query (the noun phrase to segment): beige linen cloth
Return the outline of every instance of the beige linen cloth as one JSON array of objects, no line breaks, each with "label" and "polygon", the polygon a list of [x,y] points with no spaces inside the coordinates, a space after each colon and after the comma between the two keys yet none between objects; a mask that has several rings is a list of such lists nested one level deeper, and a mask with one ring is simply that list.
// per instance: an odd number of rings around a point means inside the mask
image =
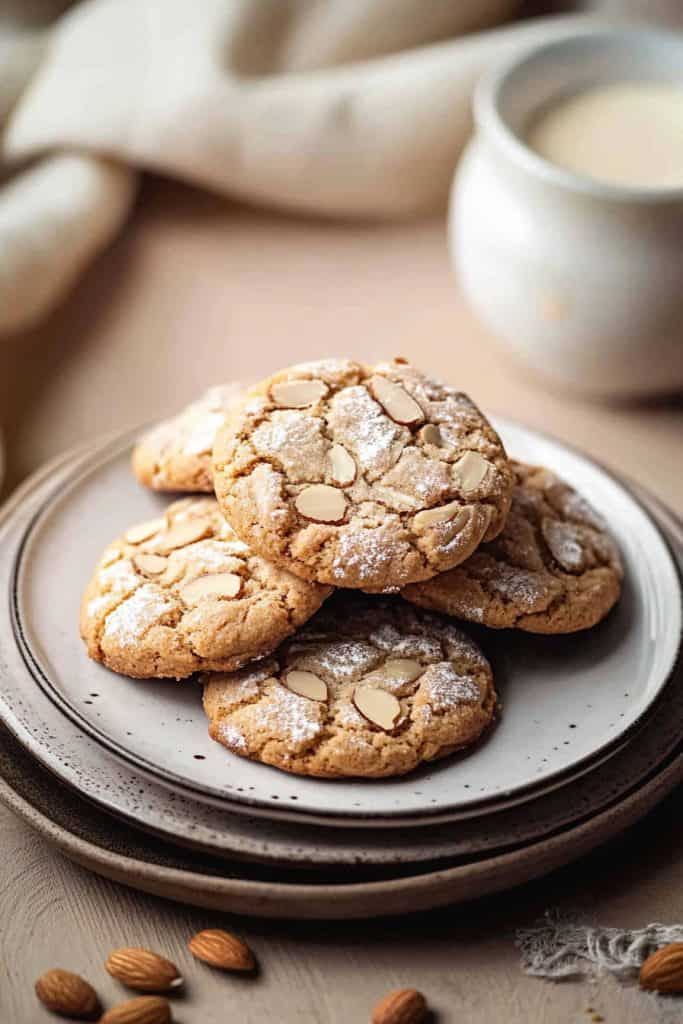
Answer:
[{"label": "beige linen cloth", "polygon": [[118,231],[134,202],[137,168],[154,169],[223,193],[285,208],[335,216],[396,217],[421,212],[444,203],[453,169],[470,127],[469,105],[472,87],[482,70],[515,49],[574,30],[581,17],[556,17],[499,26],[517,12],[517,0],[89,0],[68,6],[63,0],[0,0],[0,336],[33,325],[61,299],[85,266]]}]

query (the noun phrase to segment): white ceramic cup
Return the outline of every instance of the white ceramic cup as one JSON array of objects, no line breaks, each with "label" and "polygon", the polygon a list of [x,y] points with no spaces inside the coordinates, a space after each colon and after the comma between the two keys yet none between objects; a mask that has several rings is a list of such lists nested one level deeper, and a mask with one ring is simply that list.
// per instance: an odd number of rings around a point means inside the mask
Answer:
[{"label": "white ceramic cup", "polygon": [[475,132],[456,173],[451,197],[450,234],[451,255],[461,288],[481,318],[516,357],[561,385],[604,396],[651,395],[683,388],[683,189],[647,189],[607,185],[575,174],[546,161],[527,146],[522,136],[535,112],[572,93],[600,83],[629,80],[683,82],[683,34],[636,28],[596,29],[527,51],[483,78],[476,91],[474,104]]}]

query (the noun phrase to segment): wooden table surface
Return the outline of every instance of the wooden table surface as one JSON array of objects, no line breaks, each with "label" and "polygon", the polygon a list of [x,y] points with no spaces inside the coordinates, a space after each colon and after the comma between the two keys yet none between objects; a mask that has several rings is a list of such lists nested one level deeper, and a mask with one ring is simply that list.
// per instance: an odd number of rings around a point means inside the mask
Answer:
[{"label": "wooden table surface", "polygon": [[[299,220],[240,208],[180,186],[155,181],[146,183],[132,223],[114,247],[89,271],[67,303],[39,330],[0,344],[0,411],[8,447],[8,488],[53,455],[83,439],[174,410],[212,382],[260,375],[295,361],[336,353],[372,360],[400,353],[462,386],[483,406],[552,433],[641,481],[680,512],[683,508],[683,402],[679,399],[637,406],[591,404],[553,392],[505,362],[459,298],[448,267],[443,220],[399,225],[343,225]],[[176,1004],[176,1019],[184,1024],[217,1022],[343,1024],[368,1021],[372,1003],[389,988],[412,984],[426,992],[441,1022],[456,1024],[542,1024],[590,1022],[589,1006],[615,1024],[683,1021],[683,1000],[658,1000],[609,980],[551,985],[521,973],[513,932],[553,907],[586,915],[593,923],[634,928],[652,921],[683,921],[683,842],[680,794],[676,794],[638,826],[605,849],[544,880],[475,904],[408,919],[355,924],[295,923],[232,920],[147,897],[92,876],[66,861],[7,811],[0,811],[0,1021],[32,1023],[48,1019],[33,997],[33,980],[45,968],[58,965],[79,971],[92,980],[110,1004],[121,992],[100,965],[110,948],[126,944],[148,945],[180,963],[190,982],[187,997]],[[242,931],[258,953],[264,970],[254,982],[219,976],[190,961],[183,948],[187,937],[199,927],[221,925]]]}]

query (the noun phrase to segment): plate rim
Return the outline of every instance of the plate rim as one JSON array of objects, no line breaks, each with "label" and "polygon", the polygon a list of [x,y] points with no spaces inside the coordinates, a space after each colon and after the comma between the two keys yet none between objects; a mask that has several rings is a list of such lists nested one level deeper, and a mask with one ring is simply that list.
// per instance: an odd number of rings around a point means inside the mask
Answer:
[{"label": "plate rim", "polygon": [[[575,860],[626,831],[664,799],[683,779],[683,754],[678,750],[640,786],[587,820],[574,823],[556,833],[514,849],[473,860],[442,865],[432,871],[407,873],[393,878],[345,883],[291,883],[206,875],[176,867],[156,865],[106,849],[67,830],[50,819],[0,777],[0,801],[70,859],[97,874],[148,893],[164,896],[177,902],[216,909],[216,898],[237,901],[237,905],[221,903],[219,911],[274,918],[292,917],[316,919],[357,919],[421,911],[464,902],[532,881]],[[408,903],[388,909],[380,905],[383,897],[408,894]],[[205,890],[200,900],[189,898],[193,880],[201,877]],[[167,875],[166,889],[161,892],[154,873]],[[123,870],[130,864],[138,884],[134,886]],[[509,867],[509,876],[500,878]]]},{"label": "plate rim", "polygon": [[[18,742],[24,751],[70,790],[108,814],[116,816],[115,798],[108,798],[106,794],[90,792],[77,783],[79,773],[74,766],[58,758],[56,768],[52,761],[46,761],[39,736],[22,716],[15,703],[11,700],[3,703],[10,716],[10,720],[3,715],[9,732]],[[33,489],[37,490],[39,500],[46,485],[44,481],[50,470],[59,473],[61,463],[67,463],[67,467],[62,472],[68,472],[68,463],[77,459],[79,451],[90,451],[93,443],[52,462],[42,471],[38,471],[10,497],[4,509],[0,510],[0,528],[9,533],[12,540],[6,561],[11,561],[11,553],[31,512],[29,507],[23,515],[16,515],[15,505],[20,505],[23,499],[30,506]],[[244,852],[244,844],[260,852],[266,850],[271,837],[255,840],[253,836],[245,836],[238,830],[236,839],[232,839],[229,829],[229,822],[224,822],[222,827],[216,835],[216,843],[212,849],[210,829],[205,843],[196,844],[220,856],[236,855],[240,860],[250,856]],[[664,531],[672,537],[672,546],[677,553],[676,557],[680,562],[679,537],[683,536],[683,524],[677,514],[659,499],[651,495],[637,484],[633,484],[642,495],[646,506],[654,505],[653,514],[662,524]],[[86,747],[89,751],[90,763],[85,765],[91,773],[96,767],[93,760],[102,757],[110,758],[110,763],[107,767],[113,769],[118,762],[112,755],[80,733],[74,723],[57,711],[57,719],[68,729],[70,742],[81,737],[87,740]],[[666,746],[655,750],[648,768],[640,769],[632,785],[626,789],[614,787],[613,792],[627,793],[637,786],[662,764],[678,744],[678,733],[674,742],[668,741]],[[184,845],[192,845],[193,834],[188,835],[186,829],[182,836],[175,830],[176,822],[172,822],[168,827],[158,829],[166,838]],[[158,805],[158,801],[166,799],[164,794],[171,791],[155,782],[151,783],[160,792],[148,795],[157,802],[156,815],[159,822],[166,822],[167,804]],[[42,690],[37,688],[38,699],[49,708],[54,707]],[[145,824],[144,819],[131,815],[129,819],[144,830]],[[325,862],[321,855],[313,858],[318,863]],[[583,816],[578,812],[573,820],[578,822]],[[556,829],[551,828],[544,833],[551,836]],[[275,855],[269,855],[267,859],[272,862],[277,859]],[[44,715],[46,710],[38,706],[38,711]],[[287,853],[279,857],[287,862]],[[190,829],[197,828],[207,827],[190,825]],[[228,813],[228,818],[239,818]],[[497,849],[504,848],[507,844],[501,844]],[[13,512],[18,520],[15,526]],[[420,856],[421,860],[434,859]],[[440,858],[449,857],[448,852]]]},{"label": "plate rim", "polygon": [[161,769],[143,756],[132,752],[102,730],[63,696],[35,658],[22,626],[19,604],[19,590],[22,559],[36,528],[47,514],[57,491],[60,497],[73,491],[95,468],[123,455],[139,433],[140,427],[117,432],[63,456],[58,465],[69,463],[69,455],[83,454],[72,469],[65,465],[66,480],[48,492],[24,526],[13,558],[10,587],[10,613],[14,637],[27,670],[54,706],[93,740],[127,766],[171,790],[235,813],[332,827],[336,824],[361,828],[373,823],[385,828],[408,827],[454,821],[505,809],[524,803],[538,795],[560,788],[617,753],[642,727],[680,662],[683,643],[683,574],[668,537],[642,500],[626,482],[591,456],[551,435],[509,418],[495,416],[495,423],[520,429],[566,449],[601,472],[635,504],[658,536],[676,578],[681,628],[673,661],[654,698],[623,731],[567,767],[556,771],[537,783],[531,782],[487,797],[434,811],[427,807],[394,813],[335,809],[329,811],[277,807],[255,795],[220,792],[197,785],[174,773]]}]

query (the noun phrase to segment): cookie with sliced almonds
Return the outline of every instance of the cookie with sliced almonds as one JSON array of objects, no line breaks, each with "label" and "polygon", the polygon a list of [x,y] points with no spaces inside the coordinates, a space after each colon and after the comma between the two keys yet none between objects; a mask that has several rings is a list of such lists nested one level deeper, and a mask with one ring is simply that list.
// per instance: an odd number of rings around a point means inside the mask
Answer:
[{"label": "cookie with sliced almonds", "polygon": [[214,450],[214,481],[221,508],[238,535],[265,558],[307,579],[348,588],[389,590],[429,578],[464,561],[484,539],[493,539],[503,527],[511,497],[512,475],[502,443],[486,419],[466,395],[452,387],[428,378],[401,359],[371,367],[347,360],[325,360],[301,365],[279,372],[252,389],[239,409],[219,432]]},{"label": "cookie with sliced almonds", "polygon": [[133,526],[106,549],[84,594],[81,611],[81,633],[90,656],[115,671],[134,677],[186,677],[201,669],[232,671],[249,661],[269,654],[318,609],[332,589],[303,580],[267,563],[237,537],[222,516],[214,498],[190,498],[170,504],[163,515]]},{"label": "cookie with sliced almonds", "polygon": [[246,389],[245,383],[235,382],[209,388],[200,398],[190,404],[175,416],[159,423],[140,438],[134,449],[132,459],[133,472],[141,483],[154,491],[172,492],[176,491],[213,493],[212,454],[216,434],[239,404]]},{"label": "cookie with sliced almonds", "polygon": [[371,597],[348,591],[338,593],[294,636],[287,640],[272,656],[233,673],[206,675],[203,700],[211,737],[236,754],[298,774],[322,777],[379,777],[401,775],[422,764],[473,744],[492,721],[497,703],[490,665],[475,643],[450,621],[417,609],[398,598]]},{"label": "cookie with sliced almonds", "polygon": [[505,529],[493,542],[482,545],[465,563],[428,581],[410,585],[401,592],[406,599],[418,605],[495,628],[514,628],[537,633],[568,633],[588,628],[602,620],[619,599],[623,570],[617,548],[604,521],[578,493],[547,469],[513,463],[516,483]]}]

